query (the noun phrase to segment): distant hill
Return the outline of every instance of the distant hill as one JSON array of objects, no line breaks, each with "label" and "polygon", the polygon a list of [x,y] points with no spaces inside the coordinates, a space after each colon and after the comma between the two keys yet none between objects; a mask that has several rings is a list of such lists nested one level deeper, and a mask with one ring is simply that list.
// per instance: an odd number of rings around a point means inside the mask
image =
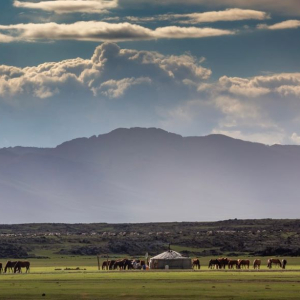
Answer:
[{"label": "distant hill", "polygon": [[184,137],[158,129],[133,128],[131,129],[117,129],[109,133],[89,138],[80,138],[66,142],[54,148],[27,148],[20,147],[0,149],[0,193],[1,202],[0,223],[55,222],[134,222],[215,220],[233,218],[298,218],[300,206],[300,146],[270,146],[233,139],[222,135],[211,135],[203,137]]}]

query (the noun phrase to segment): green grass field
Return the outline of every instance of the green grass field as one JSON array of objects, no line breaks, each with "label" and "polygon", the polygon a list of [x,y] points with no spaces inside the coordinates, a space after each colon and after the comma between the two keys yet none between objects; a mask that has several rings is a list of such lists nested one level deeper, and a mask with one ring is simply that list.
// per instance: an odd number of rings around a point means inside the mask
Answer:
[{"label": "green grass field", "polygon": [[[92,300],[101,299],[231,299],[300,299],[300,258],[288,258],[288,265],[287,270],[276,269],[268,270],[265,265],[266,258],[262,258],[263,266],[260,271],[248,270],[237,270],[231,271],[225,270],[209,270],[207,266],[209,258],[201,258],[202,267],[200,271],[187,270],[169,271],[98,271],[96,257],[62,257],[58,256],[47,259],[31,259],[31,274],[13,274],[9,273],[0,275],[0,299],[13,299],[17,300],[24,299],[88,299]],[[65,267],[72,268],[80,267],[81,271],[65,271]]]}]

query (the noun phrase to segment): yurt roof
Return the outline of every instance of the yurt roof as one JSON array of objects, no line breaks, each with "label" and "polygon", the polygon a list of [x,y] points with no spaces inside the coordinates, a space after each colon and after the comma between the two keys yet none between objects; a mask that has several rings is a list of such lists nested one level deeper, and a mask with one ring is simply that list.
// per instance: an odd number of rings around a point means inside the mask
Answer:
[{"label": "yurt roof", "polygon": [[160,254],[156,256],[151,258],[152,259],[184,259],[187,257],[184,257],[179,253],[175,251],[171,250],[169,251],[167,251]]}]

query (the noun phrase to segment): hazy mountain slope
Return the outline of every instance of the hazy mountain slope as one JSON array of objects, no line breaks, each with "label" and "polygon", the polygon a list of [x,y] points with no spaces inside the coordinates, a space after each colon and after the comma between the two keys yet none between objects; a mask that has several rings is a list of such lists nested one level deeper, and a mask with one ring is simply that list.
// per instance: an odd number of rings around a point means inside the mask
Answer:
[{"label": "hazy mountain slope", "polygon": [[[0,213],[1,222],[5,223],[41,221],[48,222],[126,222],[188,220],[211,220],[231,218],[257,218],[261,217],[298,218],[300,188],[298,182],[300,175],[300,146],[269,146],[237,140],[221,135],[212,135],[205,137],[183,137],[157,129],[132,128],[134,129],[118,129],[106,134],[89,138],[79,138],[62,144],[53,149],[21,148],[12,148],[0,149],[0,184],[2,209]],[[6,214],[5,209],[10,210],[15,207],[19,207],[14,214],[14,219]],[[28,219],[24,210],[32,212],[34,219]]]}]

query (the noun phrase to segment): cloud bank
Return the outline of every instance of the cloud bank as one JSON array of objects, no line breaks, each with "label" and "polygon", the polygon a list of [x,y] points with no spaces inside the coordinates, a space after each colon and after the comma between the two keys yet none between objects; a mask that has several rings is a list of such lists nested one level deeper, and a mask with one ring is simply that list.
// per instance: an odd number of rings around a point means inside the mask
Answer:
[{"label": "cloud bank", "polygon": [[210,28],[186,27],[170,26],[157,28],[153,30],[142,26],[128,23],[119,23],[115,24],[96,21],[81,21],[70,24],[59,24],[54,22],[37,24],[35,23],[7,25],[0,25],[0,31],[5,32],[2,38],[3,42],[16,41],[57,40],[69,40],[92,41],[120,41],[145,40],[169,38],[171,39],[194,38],[201,38],[234,34],[235,31]]},{"label": "cloud bank", "polygon": [[260,29],[279,30],[288,29],[295,29],[300,27],[300,20],[286,20],[288,21],[284,21],[273,25],[261,24],[259,24],[258,27]]},{"label": "cloud bank", "polygon": [[35,2],[24,2],[15,0],[13,4],[15,7],[20,8],[33,9],[46,11],[50,12],[54,12],[58,14],[71,13],[107,13],[111,9],[118,7],[118,1],[116,0],[68,0],[45,1]]},{"label": "cloud bank", "polygon": [[210,23],[222,21],[231,21],[252,20],[250,19],[259,20],[263,20],[269,18],[268,14],[261,11],[240,9],[238,8],[232,8],[234,9],[229,9],[222,11],[213,11],[200,13],[180,14],[167,14],[159,15],[151,17],[127,17],[128,20],[135,22],[163,21],[172,21],[177,22],[183,24],[189,24]]},{"label": "cloud bank", "polygon": [[[210,70],[202,67],[196,59],[190,55],[172,56],[166,56],[156,52],[121,49],[115,44],[111,43],[103,43],[101,46],[97,47],[91,59],[87,60],[79,58],[61,61],[62,62],[51,62],[32,67],[20,68],[4,65],[0,66],[0,97],[7,99],[17,96],[27,95],[42,99],[50,98],[64,91],[68,92],[71,88],[81,89],[95,96],[101,96],[111,98],[119,98],[128,90],[133,86],[142,85],[161,84],[185,85],[184,80],[187,79],[195,84],[207,79],[211,74]],[[117,68],[118,72],[113,71]]]}]

